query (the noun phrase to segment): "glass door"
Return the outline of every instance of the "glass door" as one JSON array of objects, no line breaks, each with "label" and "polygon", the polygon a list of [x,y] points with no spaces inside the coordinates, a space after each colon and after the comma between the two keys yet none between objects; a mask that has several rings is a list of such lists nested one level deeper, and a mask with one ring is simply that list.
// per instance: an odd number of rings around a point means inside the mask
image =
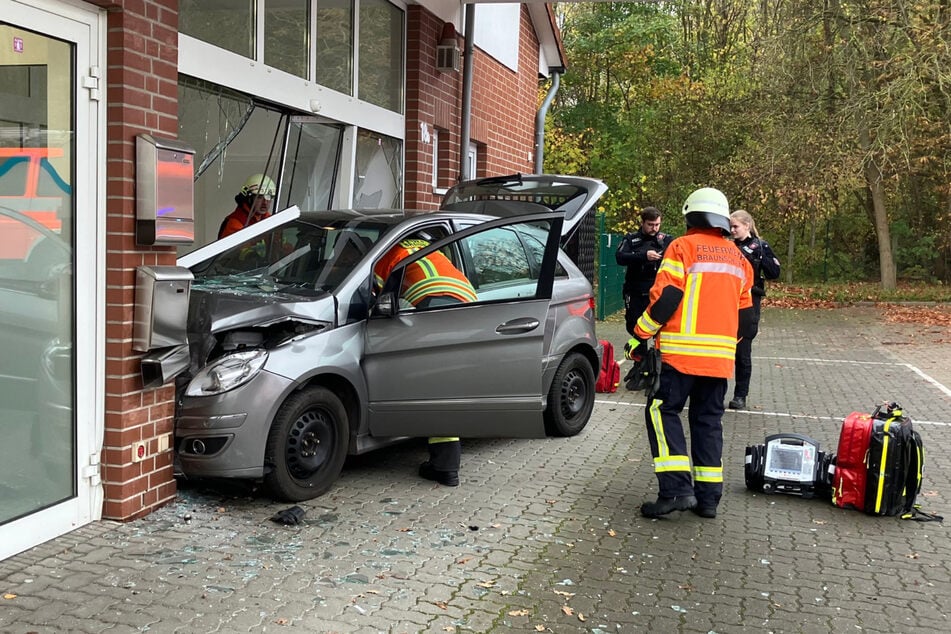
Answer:
[{"label": "glass door", "polygon": [[[81,12],[78,17],[58,15],[0,0],[0,137],[0,400],[0,558],[78,526],[98,515],[90,499],[98,476],[87,469],[101,443],[93,417],[100,397],[87,390],[95,385],[96,335],[77,346],[77,331],[97,333],[96,323],[77,316],[95,305],[95,263],[97,232],[94,119],[90,91],[79,87],[95,85],[95,78],[78,77],[77,68],[90,68],[92,34],[97,26],[97,13]],[[77,394],[86,394],[80,406]]]}]

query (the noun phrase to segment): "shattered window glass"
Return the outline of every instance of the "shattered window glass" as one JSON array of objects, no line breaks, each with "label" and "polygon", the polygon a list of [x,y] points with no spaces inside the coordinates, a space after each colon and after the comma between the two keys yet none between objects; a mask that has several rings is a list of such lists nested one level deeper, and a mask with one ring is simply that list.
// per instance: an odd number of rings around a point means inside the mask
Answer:
[{"label": "shattered window glass", "polygon": [[358,134],[356,153],[353,204],[354,209],[380,209],[401,207],[402,193],[401,187],[402,179],[402,148],[400,140],[369,132],[361,129]]},{"label": "shattered window glass", "polygon": [[180,255],[216,240],[221,222],[236,206],[235,196],[251,175],[264,174],[279,184],[280,157],[288,117],[280,111],[256,103],[247,95],[197,79],[181,76],[179,82],[179,139],[195,149],[195,243],[180,248]]}]

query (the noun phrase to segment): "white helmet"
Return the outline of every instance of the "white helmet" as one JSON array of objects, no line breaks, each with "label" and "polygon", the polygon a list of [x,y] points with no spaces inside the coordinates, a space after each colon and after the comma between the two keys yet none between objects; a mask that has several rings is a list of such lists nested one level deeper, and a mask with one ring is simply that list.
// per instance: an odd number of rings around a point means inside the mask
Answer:
[{"label": "white helmet", "polygon": [[249,177],[238,194],[248,197],[260,195],[269,198],[273,197],[276,192],[275,182],[269,177],[263,174],[256,174]]},{"label": "white helmet", "polygon": [[688,196],[683,207],[683,214],[688,228],[699,227],[718,228],[726,235],[730,235],[730,212],[727,198],[722,192],[714,188],[705,187],[695,191]]}]

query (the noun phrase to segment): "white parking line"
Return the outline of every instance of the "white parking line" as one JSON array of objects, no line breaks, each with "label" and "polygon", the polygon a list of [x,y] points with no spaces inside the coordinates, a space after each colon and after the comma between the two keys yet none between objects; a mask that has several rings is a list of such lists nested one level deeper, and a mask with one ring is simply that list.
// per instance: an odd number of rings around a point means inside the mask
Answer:
[{"label": "white parking line", "polygon": [[809,358],[762,357],[753,357],[754,359],[769,360],[802,361],[820,364],[839,364],[862,365],[874,365],[901,366],[907,368],[921,377],[927,382],[941,391],[947,396],[951,397],[951,389],[941,383],[928,375],[914,365],[907,363],[883,362],[843,360],[833,360]]},{"label": "white parking line", "polygon": [[[762,357],[752,357],[758,360],[785,361],[794,361],[833,365],[834,364],[894,366],[904,367],[918,375],[928,383],[951,398],[951,389],[944,385],[915,366],[907,363],[821,359],[817,358]],[[769,412],[749,410],[733,410],[739,412],[756,414],[774,417],[801,418],[815,420],[843,421],[844,417],[840,418],[825,416],[816,416],[792,414],[779,412]],[[940,421],[927,421],[913,418],[913,424],[934,426],[951,427],[951,423]],[[644,404],[602,400],[596,399],[596,403],[603,403],[620,404],[644,408]]]},{"label": "white parking line", "polygon": [[[778,417],[806,419],[820,421],[827,421],[842,422],[845,417],[820,416],[752,410],[726,410],[739,413],[755,414],[770,417]],[[596,403],[616,405],[624,405],[633,407],[644,408],[646,404],[618,401],[595,399]],[[940,421],[928,421],[912,418],[914,425],[923,425],[947,427],[951,427],[951,423]]]}]

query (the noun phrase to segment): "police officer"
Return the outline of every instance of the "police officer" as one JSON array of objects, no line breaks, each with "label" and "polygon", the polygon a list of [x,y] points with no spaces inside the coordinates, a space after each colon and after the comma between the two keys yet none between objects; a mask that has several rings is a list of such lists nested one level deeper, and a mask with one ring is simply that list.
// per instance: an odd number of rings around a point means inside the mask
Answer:
[{"label": "police officer", "polygon": [[[651,291],[649,306],[636,322],[633,339],[626,346],[627,354],[653,336],[662,359],[659,387],[648,399],[645,416],[650,447],[659,488],[658,500],[641,505],[641,515],[651,518],[689,509],[704,518],[715,518],[722,493],[722,417],[728,381],[733,372],[737,334],[746,332],[752,308],[750,292],[753,277],[751,265],[726,238],[730,233],[729,205],[724,193],[712,188],[701,188],[690,194],[683,205],[687,234],[672,241],[667,250]],[[689,456],[680,414],[689,400],[688,418],[691,442]]]},{"label": "police officer", "polygon": [[761,300],[766,295],[765,286],[765,279],[774,280],[780,276],[780,263],[767,242],[759,238],[753,217],[746,210],[736,210],[731,214],[730,227],[734,242],[752,266],[754,277],[752,292],[753,308],[752,324],[749,334],[738,341],[735,358],[735,382],[733,399],[728,404],[729,409],[746,409],[752,370],[751,350],[753,341],[758,331]]},{"label": "police officer", "polygon": [[662,218],[660,211],[654,207],[646,207],[640,212],[641,223],[640,228],[635,232],[625,235],[616,252],[616,263],[627,267],[623,289],[626,329],[629,334],[633,334],[635,322],[648,305],[650,288],[653,284],[665,250],[673,238],[668,234],[659,232]]}]

